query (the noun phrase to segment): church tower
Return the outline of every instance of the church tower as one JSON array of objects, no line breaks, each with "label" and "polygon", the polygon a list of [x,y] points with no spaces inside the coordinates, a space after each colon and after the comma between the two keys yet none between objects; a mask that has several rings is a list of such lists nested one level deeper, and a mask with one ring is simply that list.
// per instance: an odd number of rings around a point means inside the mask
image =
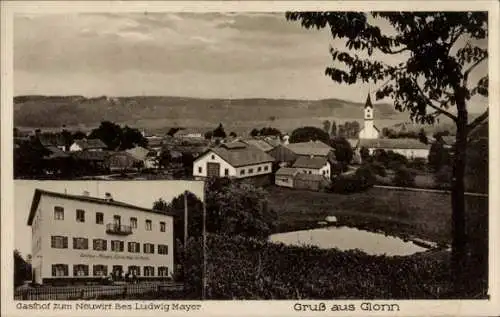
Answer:
[{"label": "church tower", "polygon": [[362,130],[361,130],[359,134],[359,138],[364,139],[375,139],[379,137],[379,133],[378,129],[374,126],[374,111],[370,96],[370,94],[368,94],[364,109],[364,126]]}]

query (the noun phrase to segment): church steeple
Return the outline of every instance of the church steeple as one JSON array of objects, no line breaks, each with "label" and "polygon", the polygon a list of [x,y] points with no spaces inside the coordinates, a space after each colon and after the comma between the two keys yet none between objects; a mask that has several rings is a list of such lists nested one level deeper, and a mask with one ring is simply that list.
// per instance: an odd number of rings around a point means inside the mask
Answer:
[{"label": "church steeple", "polygon": [[368,108],[369,107],[373,109],[373,106],[371,100],[370,94],[368,93],[365,105],[365,108]]}]

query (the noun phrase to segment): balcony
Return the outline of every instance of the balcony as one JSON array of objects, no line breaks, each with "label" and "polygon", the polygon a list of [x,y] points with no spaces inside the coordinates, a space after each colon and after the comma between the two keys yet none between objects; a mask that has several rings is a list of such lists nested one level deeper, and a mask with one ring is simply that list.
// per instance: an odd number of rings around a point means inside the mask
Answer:
[{"label": "balcony", "polygon": [[132,234],[132,226],[113,224],[115,223],[110,223],[106,225],[106,233],[110,234],[119,235],[123,235],[123,236]]}]

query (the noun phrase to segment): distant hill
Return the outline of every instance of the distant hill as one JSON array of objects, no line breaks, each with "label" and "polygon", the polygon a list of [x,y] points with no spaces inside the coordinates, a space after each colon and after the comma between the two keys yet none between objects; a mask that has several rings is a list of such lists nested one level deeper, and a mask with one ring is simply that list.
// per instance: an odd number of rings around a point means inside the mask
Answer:
[{"label": "distant hill", "polygon": [[[165,131],[174,126],[189,127],[214,127],[221,121],[228,131],[235,131],[239,133],[245,133],[255,127],[272,126],[289,132],[299,126],[309,125],[320,126],[324,120],[335,120],[339,123],[349,120],[357,120],[362,121],[364,102],[357,103],[338,99],[306,100],[284,99],[210,99],[179,97],[147,96],[127,97],[106,97],[88,98],[81,96],[45,96],[32,95],[14,97],[14,122],[16,127],[52,129],[63,125],[83,129],[95,127],[102,121],[106,120],[154,131]],[[380,127],[389,126],[408,120],[408,114],[396,111],[391,104],[374,104],[376,123]]]}]

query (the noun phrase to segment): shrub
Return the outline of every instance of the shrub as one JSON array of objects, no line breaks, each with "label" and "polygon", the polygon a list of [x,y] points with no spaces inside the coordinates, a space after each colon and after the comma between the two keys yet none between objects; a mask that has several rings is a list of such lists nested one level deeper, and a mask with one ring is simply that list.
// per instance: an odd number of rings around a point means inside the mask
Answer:
[{"label": "shrub", "polygon": [[342,194],[353,193],[363,191],[371,187],[375,182],[375,177],[373,172],[366,166],[362,166],[357,170],[355,174],[351,175],[341,175],[332,181],[331,185],[328,191],[338,193],[344,193]]},{"label": "shrub", "polygon": [[452,178],[452,168],[447,165],[443,165],[434,175],[434,180],[436,184],[439,188],[449,188],[451,184]]},{"label": "shrub", "polygon": [[399,167],[401,168],[396,169],[395,173],[394,178],[393,180],[396,186],[407,187],[411,187],[415,185],[415,176],[413,172],[407,168],[403,167]]},{"label": "shrub", "polygon": [[382,177],[386,177],[387,175],[386,169],[385,169],[384,165],[378,162],[374,162],[368,165],[370,169],[374,174]]},{"label": "shrub", "polygon": [[411,168],[424,171],[425,169],[426,171],[427,163],[426,159],[422,158],[414,158],[408,162],[408,167]]}]

